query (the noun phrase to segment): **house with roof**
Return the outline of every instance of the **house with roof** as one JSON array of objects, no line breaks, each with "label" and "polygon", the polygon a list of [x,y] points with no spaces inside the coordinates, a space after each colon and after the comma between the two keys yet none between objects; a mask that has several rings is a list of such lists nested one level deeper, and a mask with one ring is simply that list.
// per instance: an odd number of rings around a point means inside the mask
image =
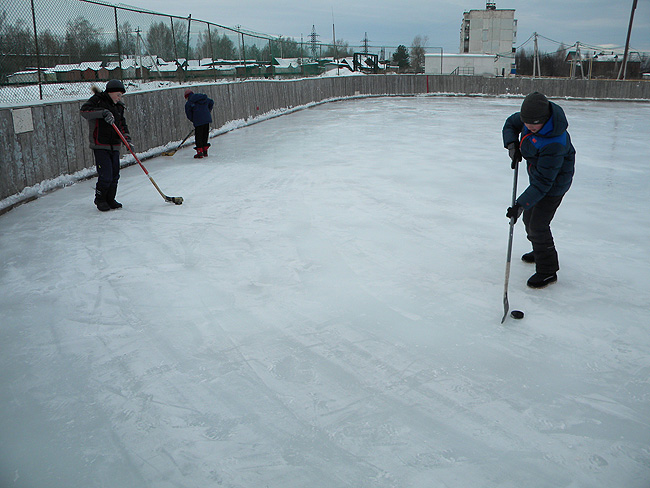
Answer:
[{"label": "house with roof", "polygon": [[272,73],[276,75],[300,75],[302,72],[301,62],[300,58],[284,58],[274,57],[271,62],[272,69]]},{"label": "house with roof", "polygon": [[[594,78],[609,79],[617,79],[623,60],[623,55],[612,51],[602,51],[598,52],[574,48],[567,51],[564,61],[571,65],[571,77],[584,77],[590,79]],[[641,72],[641,58],[638,52],[633,52],[628,55],[626,71],[626,78],[630,78],[637,79],[642,77]]]}]

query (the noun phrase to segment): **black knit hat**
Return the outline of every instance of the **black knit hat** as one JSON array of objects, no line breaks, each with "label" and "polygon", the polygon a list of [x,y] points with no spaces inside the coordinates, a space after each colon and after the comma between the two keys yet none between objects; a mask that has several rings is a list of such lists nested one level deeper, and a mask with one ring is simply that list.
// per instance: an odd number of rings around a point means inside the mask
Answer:
[{"label": "black knit hat", "polygon": [[520,118],[523,123],[532,124],[543,124],[550,118],[550,105],[548,99],[542,94],[538,92],[533,92],[525,97],[520,110]]},{"label": "black knit hat", "polygon": [[123,84],[120,80],[114,79],[107,82],[105,90],[107,93],[114,92],[121,92],[125,94],[126,90]]}]

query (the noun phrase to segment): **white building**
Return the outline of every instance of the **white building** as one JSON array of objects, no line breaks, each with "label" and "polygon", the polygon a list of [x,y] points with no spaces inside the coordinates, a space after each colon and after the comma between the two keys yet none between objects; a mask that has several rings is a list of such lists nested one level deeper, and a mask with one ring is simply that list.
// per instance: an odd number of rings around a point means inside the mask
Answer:
[{"label": "white building", "polygon": [[463,13],[463,18],[461,26],[460,47],[459,52],[463,54],[496,54],[507,55],[515,51],[514,45],[516,41],[517,22],[514,18],[515,9],[496,9],[496,2],[486,2],[486,10],[472,10]]},{"label": "white building", "polygon": [[425,74],[442,74],[467,75],[495,77],[504,77],[515,76],[515,47],[517,22],[514,18],[515,9],[497,10],[495,2],[486,2],[486,10],[472,10],[463,13],[463,19],[461,27],[461,38],[459,54],[448,54],[438,53],[425,55]]},{"label": "white building", "polygon": [[430,54],[425,54],[425,74],[438,75],[440,74],[447,75],[451,74],[458,75],[497,77],[507,77],[512,75],[512,64],[514,60],[508,57],[486,54],[449,54],[434,53]]}]

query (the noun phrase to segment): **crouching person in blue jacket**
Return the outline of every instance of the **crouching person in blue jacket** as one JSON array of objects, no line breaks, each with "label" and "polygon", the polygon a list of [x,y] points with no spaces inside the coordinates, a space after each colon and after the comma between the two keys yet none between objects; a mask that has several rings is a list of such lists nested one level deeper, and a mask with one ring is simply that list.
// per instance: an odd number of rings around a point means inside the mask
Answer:
[{"label": "crouching person in blue jacket", "polygon": [[208,156],[208,149],[210,145],[208,141],[210,126],[212,120],[211,113],[214,103],[212,99],[208,98],[206,94],[194,93],[189,87],[184,94],[186,100],[185,109],[186,116],[193,124],[195,128],[195,149],[197,153],[193,158],[202,158]]},{"label": "crouching person in blue jacket", "polygon": [[568,123],[564,112],[561,107],[547,99],[542,93],[535,92],[530,94],[524,99],[519,112],[513,114],[506,120],[502,132],[504,147],[508,149],[513,169],[522,159],[526,160],[529,179],[529,185],[517,199],[515,205],[507,209],[506,217],[517,220],[522,212],[528,240],[532,243],[532,251],[521,256],[523,261],[536,264],[536,273],[528,280],[527,285],[532,288],[542,288],[557,281],[557,272],[559,268],[559,261],[550,227],[551,222],[565,194],[570,188],[574,174],[575,158],[575,150],[567,131]]}]

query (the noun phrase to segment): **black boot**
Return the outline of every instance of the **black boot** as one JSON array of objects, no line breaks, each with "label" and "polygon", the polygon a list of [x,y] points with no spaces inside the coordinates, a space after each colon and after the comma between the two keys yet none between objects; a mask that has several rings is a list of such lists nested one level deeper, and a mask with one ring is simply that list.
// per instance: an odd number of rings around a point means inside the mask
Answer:
[{"label": "black boot", "polygon": [[117,189],[116,187],[111,187],[107,190],[106,195],[106,201],[110,209],[115,209],[122,208],[123,205],[119,202],[115,200],[115,197]]},{"label": "black boot", "polygon": [[94,202],[97,207],[99,211],[109,211],[111,208],[106,200],[106,190],[101,190],[96,187],[95,193],[95,197]]},{"label": "black boot", "polygon": [[538,289],[543,288],[557,281],[557,273],[536,273],[532,276],[531,276],[527,282],[527,286],[533,288]]},{"label": "black boot", "polygon": [[530,252],[525,254],[521,256],[521,260],[527,263],[534,263],[535,261],[535,259],[533,251]]}]

